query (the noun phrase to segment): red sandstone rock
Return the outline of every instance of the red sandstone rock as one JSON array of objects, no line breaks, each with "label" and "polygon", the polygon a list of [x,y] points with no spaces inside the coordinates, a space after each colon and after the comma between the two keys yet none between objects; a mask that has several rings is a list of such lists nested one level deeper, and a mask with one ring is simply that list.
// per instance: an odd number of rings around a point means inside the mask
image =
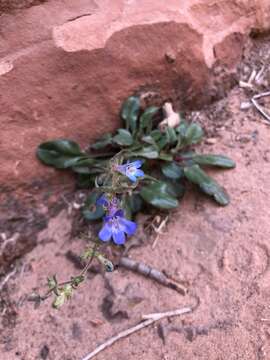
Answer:
[{"label": "red sandstone rock", "polygon": [[165,6],[163,1],[114,1],[104,0],[96,2],[81,0],[62,3],[50,2],[8,15],[0,16],[4,36],[0,46],[1,142],[0,149],[2,168],[0,183],[15,187],[28,184],[44,175],[51,178],[54,171],[40,165],[35,159],[35,149],[40,142],[51,138],[62,137],[73,138],[85,145],[91,139],[116,126],[118,109],[122,100],[134,91],[156,91],[164,99],[171,98],[180,106],[197,107],[211,100],[209,89],[211,79],[209,70],[217,59],[232,68],[240,59],[244,36],[253,28],[266,29],[270,22],[267,10],[270,6],[267,1],[222,1],[216,2],[205,0],[182,1],[180,8],[178,0],[171,1]]},{"label": "red sandstone rock", "polygon": [[[0,37],[0,120],[1,126],[0,159],[1,163],[0,186],[6,196],[36,205],[35,191],[46,192],[52,183],[63,183],[63,177],[59,177],[59,173],[40,164],[35,157],[35,151],[38,144],[49,139],[62,137],[74,139],[84,146],[92,139],[117,126],[118,120],[117,116],[121,103],[125,97],[135,92],[139,93],[154,91],[163,100],[170,98],[178,108],[196,108],[210,102],[213,96],[218,95],[212,84],[211,68],[217,61],[233,69],[240,59],[245,39],[251,30],[264,31],[270,27],[269,0],[226,0],[222,1],[198,0],[183,0],[180,7],[178,0],[166,2],[159,0],[142,1],[123,0],[113,1],[66,0],[61,2],[51,1],[18,11],[14,5],[10,14],[3,13],[0,17],[1,26]],[[32,2],[26,1],[26,7]]]}]

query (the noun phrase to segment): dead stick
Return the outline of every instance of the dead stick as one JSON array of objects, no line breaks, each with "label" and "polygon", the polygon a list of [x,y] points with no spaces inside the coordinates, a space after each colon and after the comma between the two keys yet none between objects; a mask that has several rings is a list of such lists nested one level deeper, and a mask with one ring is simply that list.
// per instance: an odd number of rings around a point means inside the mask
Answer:
[{"label": "dead stick", "polygon": [[145,315],[141,318],[146,319],[148,319],[144,321],[133,327],[123,331],[108,340],[95,349],[94,351],[85,356],[82,360],[89,360],[91,359],[99,353],[119,340],[132,334],[148,326],[157,321],[167,317],[178,316],[192,311],[192,309],[187,307],[187,308],[178,309],[176,310],[163,313],[157,313],[153,314]]},{"label": "dead stick", "polygon": [[270,91],[261,93],[258,94],[253,96],[254,99],[261,99],[259,98],[270,96]]},{"label": "dead stick", "polygon": [[123,267],[124,268],[138,273],[144,276],[156,281],[161,284],[165,286],[175,290],[185,296],[187,292],[187,288],[172,279],[168,277],[163,273],[156,269],[152,268],[149,266],[143,263],[139,262],[136,261],[126,257],[122,257],[119,262],[119,266]]},{"label": "dead stick", "polygon": [[267,92],[261,93],[253,96],[251,100],[252,103],[255,107],[264,117],[268,122],[270,122],[270,118],[269,114],[265,111],[264,110],[262,106],[258,104],[258,102],[256,100],[261,98],[264,97],[270,96],[270,92],[269,91]]},{"label": "dead stick", "polygon": [[16,268],[14,269],[6,275],[4,279],[2,281],[1,279],[0,286],[0,290],[1,292],[4,287],[8,282],[11,277],[16,273],[17,269]]}]

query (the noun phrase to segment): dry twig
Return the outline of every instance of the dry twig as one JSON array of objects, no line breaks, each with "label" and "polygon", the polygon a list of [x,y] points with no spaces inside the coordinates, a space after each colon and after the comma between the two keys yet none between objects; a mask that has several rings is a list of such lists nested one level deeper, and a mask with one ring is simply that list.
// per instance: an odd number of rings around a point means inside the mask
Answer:
[{"label": "dry twig", "polygon": [[163,233],[163,228],[165,228],[167,224],[169,217],[170,216],[166,216],[162,221],[158,215],[154,220],[159,220],[159,225],[157,226],[154,225],[154,221],[152,224],[151,222],[151,226],[154,230],[156,234],[156,237],[152,245],[152,249],[155,249],[157,243],[160,235],[165,235],[164,231]]},{"label": "dry twig", "polygon": [[99,353],[119,340],[132,334],[154,323],[155,322],[167,317],[178,316],[192,311],[192,308],[186,307],[187,308],[178,309],[176,310],[163,313],[158,313],[146,315],[142,315],[142,319],[146,320],[133,327],[123,331],[108,340],[99,346],[92,352],[86,355],[82,360],[89,360],[96,356]]},{"label": "dry twig", "polygon": [[4,287],[8,282],[11,277],[16,273],[17,269],[15,268],[11,271],[1,280],[0,285],[0,293]]},{"label": "dry twig", "polygon": [[265,92],[256,95],[252,97],[251,101],[252,103],[255,107],[263,116],[266,120],[270,122],[270,116],[257,101],[259,99],[263,97],[265,97],[270,96],[270,92]]},{"label": "dry twig", "polygon": [[180,284],[176,281],[168,277],[163,273],[158,270],[151,267],[143,263],[135,261],[131,259],[126,257],[122,257],[119,262],[119,266],[123,267],[124,268],[133,271],[151,279],[156,281],[164,286],[165,286],[174,290],[175,290],[185,296],[187,292],[187,288]]}]

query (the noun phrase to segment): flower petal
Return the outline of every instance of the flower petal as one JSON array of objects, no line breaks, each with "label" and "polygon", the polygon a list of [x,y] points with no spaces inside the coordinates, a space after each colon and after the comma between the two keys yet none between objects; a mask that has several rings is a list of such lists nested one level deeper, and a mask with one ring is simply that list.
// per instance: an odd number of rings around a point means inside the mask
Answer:
[{"label": "flower petal", "polygon": [[137,160],[131,163],[132,165],[133,166],[137,168],[140,168],[142,166],[143,162],[142,160]]},{"label": "flower petal", "polygon": [[105,223],[105,224],[100,231],[98,235],[101,240],[105,242],[109,241],[112,235],[112,229],[110,224],[109,223]]},{"label": "flower petal", "polygon": [[124,218],[124,211],[122,209],[118,209],[114,214],[114,216],[122,218],[123,216]]},{"label": "flower petal", "polygon": [[103,219],[105,223],[109,222],[112,218],[114,216],[110,214],[105,216],[104,215]]},{"label": "flower petal", "polygon": [[135,176],[139,177],[143,177],[144,176],[144,172],[142,170],[138,169],[137,168],[135,175]]},{"label": "flower petal", "polygon": [[133,235],[136,231],[137,227],[137,224],[135,222],[128,220],[124,218],[123,218],[119,220],[119,223],[121,227],[122,232],[123,231],[129,236]]},{"label": "flower petal", "polygon": [[119,172],[124,175],[126,175],[126,165],[118,165],[116,168],[118,172]]},{"label": "flower petal", "polygon": [[108,199],[107,199],[105,194],[104,193],[101,197],[100,196],[98,200],[97,198],[96,204],[99,205],[107,207],[109,204],[109,203]]},{"label": "flower petal", "polygon": [[126,175],[132,182],[136,182],[137,180],[136,176],[132,174],[132,175],[129,173],[126,174]]},{"label": "flower petal", "polygon": [[125,240],[125,235],[123,231],[119,230],[118,231],[114,231],[112,235],[113,235],[113,240],[115,244],[119,245],[124,244]]}]

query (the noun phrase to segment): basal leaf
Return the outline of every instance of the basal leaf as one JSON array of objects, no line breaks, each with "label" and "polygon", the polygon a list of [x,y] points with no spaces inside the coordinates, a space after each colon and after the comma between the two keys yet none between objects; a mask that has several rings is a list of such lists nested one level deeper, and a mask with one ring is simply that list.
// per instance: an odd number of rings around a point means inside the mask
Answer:
[{"label": "basal leaf", "polygon": [[170,162],[173,161],[173,155],[164,151],[161,151],[159,154],[159,159],[162,160]]},{"label": "basal leaf", "polygon": [[166,129],[167,143],[171,145],[174,145],[172,144],[176,143],[177,139],[178,139],[175,129],[168,127]]},{"label": "basal leaf", "polygon": [[182,198],[185,192],[185,186],[178,181],[171,180],[166,180],[167,188],[168,193],[174,197],[178,198]]},{"label": "basal leaf", "polygon": [[109,133],[105,134],[98,140],[98,141],[91,145],[91,148],[95,150],[99,150],[103,149],[109,145],[111,144],[112,140],[112,135]]},{"label": "basal leaf", "polygon": [[235,162],[231,159],[227,157],[222,155],[202,154],[193,154],[191,158],[194,162],[200,165],[215,166],[225,168],[233,168],[236,166]]},{"label": "basal leaf", "polygon": [[172,209],[177,207],[178,205],[178,200],[173,196],[169,193],[168,188],[166,183],[164,182],[158,181],[160,182],[154,182],[147,186],[143,186],[141,189],[140,194],[141,196],[145,201],[153,206],[163,209]]},{"label": "basal leaf", "polygon": [[150,107],[148,107],[141,116],[140,119],[140,130],[145,130],[145,133],[148,134],[151,132],[152,128],[152,119],[159,109],[158,107],[152,106]]},{"label": "basal leaf", "polygon": [[224,188],[223,188],[214,180],[210,177],[209,177],[197,164],[190,167],[185,167],[184,169],[184,173],[187,179],[193,183],[199,185],[200,189],[207,194],[214,197],[214,198],[219,204],[224,205],[228,205],[230,201],[229,196]]},{"label": "basal leaf", "polygon": [[88,157],[88,155],[82,152],[78,144],[72,141],[63,139],[56,140],[47,142],[40,144],[37,150],[37,156],[41,161],[47,165],[50,165],[60,169],[65,169],[77,165],[81,164],[88,165],[93,164],[94,160]]},{"label": "basal leaf", "polygon": [[182,120],[177,128],[175,129],[178,134],[182,137],[185,137],[186,131],[188,127],[188,123],[184,120]]},{"label": "basal leaf", "polygon": [[140,98],[136,96],[132,96],[128,98],[127,98],[125,102],[123,104],[121,111],[121,116],[122,118],[125,122],[127,130],[130,130],[133,134],[136,129],[137,125],[138,117],[140,109]]},{"label": "basal leaf", "polygon": [[79,145],[75,142],[67,139],[58,139],[56,140],[50,141],[43,143],[39,146],[39,148],[48,150],[49,151],[54,151],[59,154],[64,155],[82,155],[82,152]]},{"label": "basal leaf", "polygon": [[178,165],[174,162],[170,162],[163,164],[161,168],[163,174],[167,177],[173,179],[178,179],[182,177],[183,177],[184,173],[183,174],[183,169]]},{"label": "basal leaf", "polygon": [[185,144],[187,145],[191,145],[196,144],[201,141],[202,138],[204,134],[202,129],[200,125],[196,123],[191,123],[186,130],[185,135]]},{"label": "basal leaf", "polygon": [[168,137],[165,135],[167,134],[163,135],[162,136],[157,142],[157,143],[159,150],[162,150],[168,143]]},{"label": "basal leaf", "polygon": [[113,137],[113,141],[119,145],[122,146],[128,146],[132,145],[133,141],[133,138],[131,134],[128,130],[124,129],[118,129],[118,133],[117,135]]},{"label": "basal leaf", "polygon": [[158,141],[162,136],[162,132],[160,130],[156,129],[150,132],[150,136],[156,141]]},{"label": "basal leaf", "polygon": [[159,157],[159,153],[158,152],[154,146],[147,146],[145,147],[144,147],[140,150],[132,153],[133,156],[144,157],[144,158],[153,159],[157,159]]},{"label": "basal leaf", "polygon": [[132,195],[128,195],[127,201],[128,201],[131,211],[134,214],[138,212],[142,209],[143,201],[139,194],[135,194],[133,193]]},{"label": "basal leaf", "polygon": [[153,137],[149,135],[145,136],[144,135],[141,139],[142,141],[151,145],[156,145],[156,143]]}]

